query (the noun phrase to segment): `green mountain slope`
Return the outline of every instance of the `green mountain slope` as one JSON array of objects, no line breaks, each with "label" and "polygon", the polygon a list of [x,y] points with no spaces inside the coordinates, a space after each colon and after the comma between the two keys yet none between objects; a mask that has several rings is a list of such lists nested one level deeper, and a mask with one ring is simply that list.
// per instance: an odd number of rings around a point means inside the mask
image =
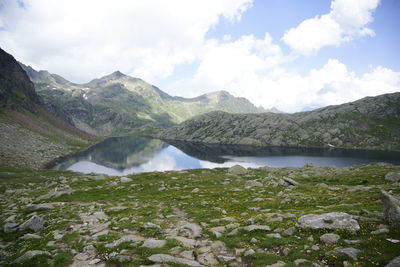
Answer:
[{"label": "green mountain slope", "polygon": [[223,112],[215,112],[198,116],[179,125],[163,131],[156,135],[164,139],[181,140],[209,143],[238,144],[266,146],[331,147],[356,148],[391,150],[400,150],[400,92],[373,97],[369,97],[350,103],[335,106],[331,106],[308,112],[303,112],[292,114],[275,114],[271,113],[257,114],[230,114]]},{"label": "green mountain slope", "polygon": [[35,91],[34,85],[24,71],[13,57],[0,48],[0,155],[0,165],[14,166],[32,168],[39,168],[49,161],[57,157],[82,149],[95,141],[94,137],[75,128],[69,124],[52,115],[44,109],[42,101]]},{"label": "green mountain slope", "polygon": [[140,79],[131,77],[118,71],[85,84],[78,85],[70,82],[57,75],[44,71],[37,72],[31,68],[21,64],[35,85],[37,92],[42,98],[48,110],[57,116],[62,118],[71,124],[87,132],[98,135],[122,134],[130,132],[132,129],[146,125],[154,125],[164,127],[172,126],[194,116],[217,110],[233,113],[255,113],[265,111],[261,108],[256,108],[248,99],[235,97],[224,91],[207,94],[194,98],[173,97]]}]

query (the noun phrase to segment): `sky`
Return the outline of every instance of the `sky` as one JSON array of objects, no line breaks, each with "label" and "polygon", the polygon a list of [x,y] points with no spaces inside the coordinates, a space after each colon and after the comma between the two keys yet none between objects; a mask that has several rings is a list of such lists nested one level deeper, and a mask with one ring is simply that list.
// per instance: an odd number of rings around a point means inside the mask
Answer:
[{"label": "sky", "polygon": [[180,0],[28,0],[0,0],[0,46],[20,61],[38,70],[48,70],[76,83],[84,83],[118,70],[126,74],[143,79],[172,95],[191,97],[214,91],[225,90],[238,97],[245,97],[258,106],[269,108],[275,107],[284,112],[296,112],[353,101],[364,97],[400,91],[400,54],[397,50],[400,46],[400,1],[396,0]]}]

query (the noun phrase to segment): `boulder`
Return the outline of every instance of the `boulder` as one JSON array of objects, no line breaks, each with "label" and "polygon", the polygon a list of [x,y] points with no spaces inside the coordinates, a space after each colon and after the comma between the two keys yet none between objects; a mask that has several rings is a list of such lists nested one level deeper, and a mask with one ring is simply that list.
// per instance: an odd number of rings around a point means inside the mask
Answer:
[{"label": "boulder", "polygon": [[390,172],[385,175],[385,180],[391,181],[394,182],[399,182],[400,180],[400,172]]},{"label": "boulder", "polygon": [[166,242],[166,240],[161,240],[151,239],[147,239],[149,240],[145,240],[142,246],[142,247],[151,248],[161,248],[165,246]]},{"label": "boulder", "polygon": [[262,183],[254,180],[248,180],[250,181],[246,181],[245,186],[245,188],[260,187],[264,186],[263,185]]},{"label": "boulder", "polygon": [[270,227],[266,225],[250,225],[243,228],[243,229],[247,231],[254,231],[259,230],[266,231],[270,231]]},{"label": "boulder", "polygon": [[36,250],[32,250],[28,251],[14,261],[14,263],[19,263],[24,261],[29,260],[36,256],[42,255],[51,256],[51,254],[50,253],[46,251]]},{"label": "boulder", "polygon": [[340,236],[336,234],[332,233],[325,233],[327,234],[323,234],[320,238],[320,240],[326,244],[334,244],[338,242],[340,238]]},{"label": "boulder", "polygon": [[231,167],[228,170],[229,173],[235,175],[243,175],[247,173],[247,169],[239,165],[235,165]]},{"label": "boulder", "polygon": [[362,250],[356,249],[351,247],[349,248],[337,248],[333,250],[326,253],[325,255],[328,256],[347,256],[351,258],[352,260],[357,261],[358,257],[358,254],[362,253]]},{"label": "boulder", "polygon": [[34,215],[32,217],[23,223],[17,228],[22,231],[30,229],[36,232],[40,231],[43,227],[44,223],[44,221],[40,216]]},{"label": "boulder", "polygon": [[281,179],[285,180],[284,181],[290,185],[296,186],[300,184],[294,180],[290,178],[285,177]]},{"label": "boulder", "polygon": [[132,179],[127,177],[121,177],[120,179],[121,183],[127,183],[132,182]]},{"label": "boulder", "polygon": [[346,213],[340,212],[334,212],[328,213],[318,215],[314,214],[305,215],[299,218],[298,222],[298,226],[302,228],[321,229],[340,229],[355,232],[359,231],[360,227],[357,221],[350,215]]},{"label": "boulder", "polygon": [[389,194],[389,193],[383,190],[381,192],[381,197],[383,205],[384,211],[384,217],[390,224],[395,226],[400,227],[400,200],[399,198]]},{"label": "boulder", "polygon": [[400,256],[399,256],[395,258],[388,263],[385,267],[396,267],[400,266]]},{"label": "boulder", "polygon": [[192,260],[181,258],[180,258],[165,254],[157,254],[150,256],[148,259],[153,262],[156,263],[172,263],[183,264],[192,267],[204,267],[204,265],[201,265],[199,262]]},{"label": "boulder", "polygon": [[4,225],[3,229],[5,233],[9,233],[14,232],[18,230],[18,224],[14,222],[8,222]]}]

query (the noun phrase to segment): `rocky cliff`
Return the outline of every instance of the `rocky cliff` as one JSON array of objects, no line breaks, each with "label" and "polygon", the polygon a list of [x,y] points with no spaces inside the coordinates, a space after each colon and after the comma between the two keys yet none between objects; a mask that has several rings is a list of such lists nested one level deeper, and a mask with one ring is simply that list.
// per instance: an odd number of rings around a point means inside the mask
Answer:
[{"label": "rocky cliff", "polygon": [[400,150],[400,92],[373,97],[369,97],[353,102],[335,106],[330,106],[312,111],[292,114],[275,114],[271,113],[255,114],[230,114],[223,112],[214,112],[198,116],[179,125],[161,132],[156,136],[164,139],[181,140],[208,143],[237,144],[264,146],[334,147],[349,148],[357,148],[391,150]]}]

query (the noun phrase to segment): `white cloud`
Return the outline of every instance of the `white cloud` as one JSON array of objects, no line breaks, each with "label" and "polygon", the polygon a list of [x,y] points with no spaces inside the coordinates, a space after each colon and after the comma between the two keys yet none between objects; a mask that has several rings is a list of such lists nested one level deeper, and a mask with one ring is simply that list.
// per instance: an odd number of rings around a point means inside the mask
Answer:
[{"label": "white cloud", "polygon": [[245,97],[256,105],[268,108],[275,107],[286,112],[295,112],[313,108],[353,101],[366,96],[373,96],[385,93],[400,91],[400,73],[381,66],[376,67],[366,74],[358,75],[348,69],[346,65],[335,59],[329,59],[324,66],[318,69],[311,69],[305,76],[286,70],[283,63],[292,59],[283,55],[279,47],[273,43],[271,37],[267,34],[264,39],[258,39],[253,36],[243,36],[238,40],[227,42],[214,40],[208,44],[207,50],[204,54],[196,73],[192,78],[178,81],[170,85],[169,91],[179,90],[184,87],[188,89],[186,96],[196,96],[200,94],[223,89],[227,90],[236,96]]},{"label": "white cloud", "polygon": [[0,31],[0,42],[3,48],[23,62],[39,69],[48,69],[74,81],[80,82],[109,73],[118,69],[124,72],[153,82],[166,77],[172,73],[176,65],[193,61],[202,48],[206,32],[222,18],[234,22],[240,20],[241,14],[251,6],[253,0],[152,0],[140,1],[122,0],[118,1],[96,0],[65,0],[61,1],[43,0],[30,0],[24,2],[24,8],[15,0],[4,0],[0,9],[0,26],[6,29]]},{"label": "white cloud", "polygon": [[316,52],[324,46],[338,46],[344,43],[363,36],[370,36],[374,35],[374,31],[366,26],[373,21],[372,13],[377,7],[380,0],[334,0],[331,4],[331,8],[330,13],[308,19],[300,23],[297,27],[289,29],[281,39],[292,48],[291,49],[300,54],[309,55]]}]

